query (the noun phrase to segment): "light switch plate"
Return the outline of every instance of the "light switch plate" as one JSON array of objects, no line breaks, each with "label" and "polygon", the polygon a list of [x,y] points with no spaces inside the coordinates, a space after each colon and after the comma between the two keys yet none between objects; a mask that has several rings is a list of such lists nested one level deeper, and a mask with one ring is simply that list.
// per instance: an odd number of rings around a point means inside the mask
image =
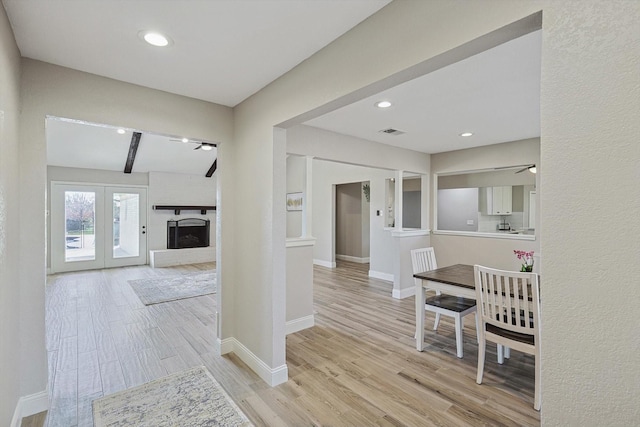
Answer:
[{"label": "light switch plate", "polygon": [[474,225],[474,220],[467,220],[467,225]]}]

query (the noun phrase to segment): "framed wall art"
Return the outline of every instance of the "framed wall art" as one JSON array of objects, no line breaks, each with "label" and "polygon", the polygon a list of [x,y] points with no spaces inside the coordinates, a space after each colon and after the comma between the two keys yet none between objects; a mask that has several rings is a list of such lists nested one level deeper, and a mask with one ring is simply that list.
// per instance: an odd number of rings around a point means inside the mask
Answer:
[{"label": "framed wall art", "polygon": [[287,199],[286,201],[287,211],[302,211],[303,207],[303,192],[297,192],[295,193],[287,193]]}]

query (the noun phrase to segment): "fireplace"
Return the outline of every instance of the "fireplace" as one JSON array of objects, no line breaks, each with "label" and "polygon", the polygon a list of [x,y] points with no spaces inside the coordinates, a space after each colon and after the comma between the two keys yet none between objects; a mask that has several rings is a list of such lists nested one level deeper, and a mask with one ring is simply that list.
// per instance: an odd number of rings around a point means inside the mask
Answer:
[{"label": "fireplace", "polygon": [[188,218],[180,220],[169,220],[167,223],[167,249],[175,249],[188,248],[205,247],[209,247],[210,225],[210,220],[195,218]]}]

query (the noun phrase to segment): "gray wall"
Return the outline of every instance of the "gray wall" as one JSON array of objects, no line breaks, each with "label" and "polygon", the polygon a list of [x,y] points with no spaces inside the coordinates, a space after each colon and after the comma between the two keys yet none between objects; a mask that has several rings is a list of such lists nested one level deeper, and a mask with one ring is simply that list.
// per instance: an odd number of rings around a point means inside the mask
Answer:
[{"label": "gray wall", "polygon": [[[473,173],[473,172],[459,174],[438,176],[438,189],[481,187],[528,185],[534,185],[536,180],[535,175],[527,171],[519,173],[514,172],[520,169],[513,170],[510,169],[501,171],[485,171]],[[507,143],[495,145],[494,150],[510,146],[511,143]],[[536,138],[532,140],[540,140]]]},{"label": "gray wall", "polygon": [[[19,397],[27,392],[43,391],[46,381],[44,366],[44,333],[39,333],[35,338],[42,343],[37,347],[41,353],[36,355],[22,350],[20,335],[32,333],[28,328],[22,329],[20,320],[22,313],[27,307],[21,304],[20,292],[21,284],[19,270],[21,237],[20,196],[20,174],[19,135],[18,130],[20,106],[19,96],[20,78],[20,54],[14,40],[4,8],[0,6],[0,253],[0,425],[9,425]],[[25,377],[31,364],[35,364],[41,375],[36,387],[27,387],[29,380]],[[43,322],[44,315],[43,296],[31,308],[40,312],[35,314],[36,321]],[[44,282],[40,280],[39,284],[42,290]],[[45,243],[40,239],[41,247]]]},{"label": "gray wall", "polygon": [[[437,207],[437,230],[444,230],[473,231],[478,231],[478,188],[461,188],[459,189],[448,189],[438,190],[437,197],[438,202]],[[466,224],[470,220],[474,221],[472,225]]]},{"label": "gray wall", "polygon": [[421,191],[403,191],[403,228],[421,228]]},{"label": "gray wall", "polygon": [[286,302],[286,321],[288,322],[307,317],[313,316],[313,266],[312,262],[313,250],[312,246],[307,246],[287,247],[286,255],[287,271]]}]

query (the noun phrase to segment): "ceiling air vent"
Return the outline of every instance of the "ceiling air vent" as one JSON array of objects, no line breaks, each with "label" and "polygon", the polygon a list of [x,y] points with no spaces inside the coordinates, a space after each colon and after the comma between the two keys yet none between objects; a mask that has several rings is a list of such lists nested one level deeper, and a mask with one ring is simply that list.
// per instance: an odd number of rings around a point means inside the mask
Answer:
[{"label": "ceiling air vent", "polygon": [[396,129],[392,128],[388,128],[386,129],[380,130],[379,132],[392,135],[401,135],[406,133],[406,132]]}]

